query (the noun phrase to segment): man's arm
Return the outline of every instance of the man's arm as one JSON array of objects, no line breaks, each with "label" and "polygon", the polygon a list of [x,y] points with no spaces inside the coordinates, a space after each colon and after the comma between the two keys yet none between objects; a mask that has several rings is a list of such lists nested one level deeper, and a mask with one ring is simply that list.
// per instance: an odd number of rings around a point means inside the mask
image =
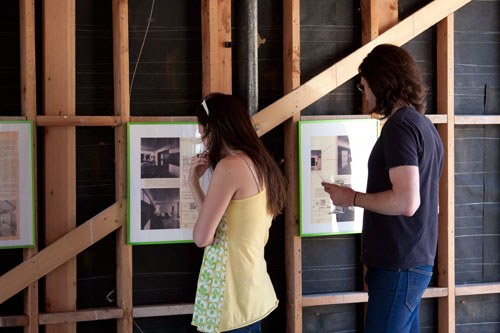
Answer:
[{"label": "man's arm", "polygon": [[388,215],[399,215],[412,216],[420,206],[419,172],[417,166],[398,166],[393,168],[389,169],[389,175],[392,186],[392,190],[370,194],[358,192],[355,197],[355,191],[349,188],[339,186],[332,184],[322,183],[326,192],[328,192],[334,204],[341,206],[350,206],[354,204],[365,209],[381,214]]},{"label": "man's arm", "polygon": [[400,166],[389,169],[389,175],[392,185],[392,189],[387,191],[372,194],[358,193],[356,197],[356,206],[378,213],[386,215],[399,215],[412,216],[420,206],[419,174],[417,166]]}]

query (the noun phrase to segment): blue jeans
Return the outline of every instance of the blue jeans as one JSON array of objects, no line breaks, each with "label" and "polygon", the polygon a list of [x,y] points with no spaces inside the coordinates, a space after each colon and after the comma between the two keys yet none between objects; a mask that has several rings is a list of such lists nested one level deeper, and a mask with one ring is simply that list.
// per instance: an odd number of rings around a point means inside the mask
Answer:
[{"label": "blue jeans", "polygon": [[228,331],[225,331],[225,333],[261,333],[261,321],[258,321],[254,323],[247,326],[232,330]]},{"label": "blue jeans", "polygon": [[419,333],[419,307],[422,296],[428,285],[432,276],[432,266],[421,266],[409,269],[393,270],[385,269],[374,267],[369,267],[365,278],[368,288],[368,301],[365,328],[365,333],[376,333],[380,332],[391,333]]}]

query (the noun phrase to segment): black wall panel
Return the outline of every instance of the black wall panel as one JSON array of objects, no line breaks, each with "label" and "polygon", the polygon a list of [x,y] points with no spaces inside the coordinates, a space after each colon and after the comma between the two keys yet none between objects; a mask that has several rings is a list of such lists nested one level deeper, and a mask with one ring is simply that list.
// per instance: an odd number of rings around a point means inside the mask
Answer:
[{"label": "black wall panel", "polygon": [[21,114],[20,105],[20,56],[19,11],[19,1],[9,1],[5,4],[2,4],[2,9],[0,12],[0,42],[3,46],[0,55],[0,116],[17,116]]},{"label": "black wall panel", "polygon": [[[143,45],[152,1],[129,0],[129,11],[131,103],[131,114],[137,116],[160,115],[170,116],[191,115],[201,98],[201,42],[200,1],[156,1],[146,40]],[[500,166],[500,125],[490,126],[457,126],[455,146],[456,283],[500,282]],[[455,114],[499,114],[500,0],[474,0],[455,14]],[[78,115],[113,115],[113,58],[111,2],[92,0],[76,1],[76,111]],[[303,83],[361,46],[361,18],[359,1],[339,0],[301,1],[301,79]],[[193,302],[202,252],[192,244],[134,246],[133,264],[134,305]],[[362,290],[362,269],[359,261],[360,235],[303,238],[303,294]],[[77,223],[81,224],[115,202],[114,193],[114,132],[112,128],[89,128],[77,128]],[[259,35],[266,41],[259,47],[259,110],[283,96],[282,27],[282,1],[259,0]],[[115,237],[113,233],[78,256],[78,308],[85,308],[115,305]],[[0,42],[6,46],[0,54],[0,115],[20,115],[19,44],[19,1],[7,1],[0,12]],[[266,251],[268,269],[281,304],[263,323],[264,332],[285,332],[284,216],[280,215],[273,225]],[[456,310],[457,332],[498,332],[499,297],[495,295],[457,297]],[[304,332],[321,332],[362,331],[363,311],[360,304],[303,308]],[[246,101],[246,17],[242,2],[232,1],[233,66],[233,93]],[[361,113],[361,94],[354,88],[360,77],[356,76],[303,111],[303,115],[356,114]],[[434,27],[404,45],[416,58],[429,88],[427,100],[428,113],[436,113],[435,90],[436,40]],[[191,316],[181,316],[135,319],[135,332],[195,332],[190,325]],[[420,311],[421,332],[437,332],[437,299],[424,299]],[[38,114],[42,114],[41,2],[36,0]],[[278,164],[283,160],[283,126],[279,126],[262,138]],[[21,250],[0,250],[0,273],[7,271],[22,260]],[[115,320],[77,324],[79,332],[115,331]],[[22,314],[22,298],[20,294],[0,305],[0,315]],[[399,0],[399,18],[403,19],[430,1]],[[39,192],[43,193],[43,164],[39,150]],[[1,332],[21,332],[22,328],[5,329]],[[39,209],[43,217],[43,197]]]}]

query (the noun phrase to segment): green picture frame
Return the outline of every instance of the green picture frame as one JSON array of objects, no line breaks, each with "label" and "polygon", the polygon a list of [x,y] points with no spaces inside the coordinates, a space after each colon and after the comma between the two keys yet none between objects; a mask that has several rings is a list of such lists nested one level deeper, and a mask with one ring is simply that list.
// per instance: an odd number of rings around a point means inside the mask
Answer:
[{"label": "green picture frame", "polygon": [[127,171],[128,175],[127,192],[127,243],[133,245],[175,243],[187,243],[192,242],[192,229],[197,218],[197,210],[194,200],[187,184],[187,177],[191,157],[204,151],[196,122],[165,122],[163,123],[127,123]]},{"label": "green picture frame", "polygon": [[365,192],[368,172],[367,164],[370,153],[379,135],[379,121],[375,119],[346,119],[344,120],[314,120],[298,122],[299,166],[299,235],[303,237],[358,233],[362,232],[362,225],[363,209],[359,207],[335,207],[321,185],[323,181],[350,187],[361,192]]},{"label": "green picture frame", "polygon": [[34,166],[33,137],[33,121],[0,121],[0,174],[0,249],[25,248],[35,246],[35,221]]}]

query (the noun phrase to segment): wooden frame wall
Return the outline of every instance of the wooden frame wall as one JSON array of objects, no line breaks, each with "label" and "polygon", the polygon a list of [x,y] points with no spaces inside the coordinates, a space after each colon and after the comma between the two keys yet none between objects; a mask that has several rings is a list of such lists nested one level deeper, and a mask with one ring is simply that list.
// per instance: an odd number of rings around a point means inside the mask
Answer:
[{"label": "wooden frame wall", "polygon": [[232,70],[231,37],[231,0],[201,0],[202,36],[202,98],[213,92],[219,92],[227,94],[232,94]]},{"label": "wooden frame wall", "polygon": [[[128,24],[128,3],[120,0],[113,0],[112,7],[113,33],[114,83],[114,112],[120,121],[120,125],[115,127],[115,196],[117,201],[125,199],[127,194],[127,135],[126,124],[130,119],[129,69],[129,47]],[[116,235],[116,295],[117,307],[123,311],[123,317],[117,319],[117,328],[118,332],[132,332],[133,328],[132,309],[133,305],[132,298],[132,246],[127,245],[127,230],[125,225],[120,227]]]},{"label": "wooden frame wall", "polygon": [[[62,72],[61,82],[70,82],[63,101],[69,107],[65,110],[58,101],[45,106],[48,115],[36,116],[35,66],[34,55],[34,0],[20,0],[22,117],[2,117],[1,120],[30,119],[46,131],[61,129],[64,135],[74,130],[74,126],[115,126],[116,150],[116,191],[117,203],[48,246],[38,253],[36,248],[23,251],[25,262],[0,277],[0,303],[25,288],[25,315],[0,317],[0,327],[13,326],[25,326],[25,332],[38,332],[38,325],[55,325],[67,323],[59,327],[69,331],[75,326],[66,324],[80,321],[118,319],[118,332],[132,332],[132,317],[145,317],[186,314],[192,313],[193,304],[145,306],[132,308],[131,247],[126,245],[124,236],[125,212],[124,186],[125,182],[124,127],[128,121],[193,121],[192,117],[130,117],[128,85],[128,6],[126,1],[113,0],[114,59],[115,67],[115,116],[74,116],[74,63],[66,59],[67,69]],[[406,34],[408,23],[403,22],[353,54],[300,87],[300,19],[299,0],[285,0],[284,5],[284,86],[286,96],[253,117],[260,136],[285,119],[285,153],[287,161],[287,172],[293,191],[287,208],[286,229],[287,309],[287,332],[302,332],[302,307],[320,305],[343,304],[367,302],[366,292],[355,292],[302,296],[301,261],[300,239],[297,233],[297,170],[293,166],[297,162],[296,141],[296,124],[301,110],[353,76],[350,67],[359,65],[359,59],[378,43],[393,41],[402,43],[412,38]],[[441,17],[437,30],[438,38],[437,56],[438,62],[438,115],[428,116],[438,127],[446,148],[446,161],[440,186],[447,189],[440,193],[440,219],[438,263],[439,279],[437,288],[428,288],[423,297],[439,297],[439,332],[453,332],[455,328],[454,296],[500,293],[500,282],[455,286],[454,275],[454,205],[453,160],[454,124],[500,124],[500,116],[455,116],[453,112],[453,12],[470,0],[436,0],[420,15],[410,17],[416,35]],[[116,308],[104,308],[39,314],[37,304],[38,291],[37,280],[42,277],[107,235],[117,229],[117,285],[118,303]],[[227,66],[227,55],[219,53],[215,62],[210,61],[210,67],[222,62]],[[216,80],[230,80],[231,71],[223,70],[218,72]],[[71,51],[74,34],[67,33],[69,40],[60,41]],[[322,116],[315,119],[365,117],[361,116]],[[62,83],[44,82],[47,90]],[[211,46],[220,49],[223,37],[218,36],[218,41]],[[366,0],[376,9],[377,0]],[[57,10],[71,13],[70,6]],[[71,28],[72,22],[66,21],[65,26]],[[48,40],[46,45],[60,42]],[[204,80],[211,80],[210,76],[204,75]],[[63,111],[69,112],[68,116],[62,115]],[[71,147],[67,145],[67,151],[71,153]],[[224,16],[217,14],[219,21]],[[225,86],[218,82],[216,87]],[[65,162],[71,164],[70,157]],[[323,84],[327,87],[316,88]]]},{"label": "wooden frame wall", "polygon": [[[76,106],[76,95],[75,68],[76,64],[75,47],[75,0],[62,1],[52,0],[45,0],[43,5],[43,74],[44,114],[52,116],[74,115]],[[75,126],[65,127],[46,127],[44,133],[45,195],[45,246],[49,245],[76,227],[76,143]],[[47,312],[55,312],[76,310],[76,256],[48,274],[45,279],[45,307]],[[76,332],[76,323],[71,323],[46,325],[46,332]]]},{"label": "wooden frame wall", "polygon": [[[298,151],[297,147],[298,133],[297,125],[300,118],[299,114],[295,114],[285,122],[284,146],[285,160],[285,174],[288,180],[288,194],[285,210],[285,258],[286,280],[286,332],[302,332],[302,264],[301,239],[298,233],[299,180],[298,171]],[[283,0],[283,69],[284,93],[288,94],[300,86],[300,0]]]},{"label": "wooden frame wall", "polygon": [[454,208],[455,203],[454,196],[455,187],[454,176],[454,73],[454,15],[452,14],[437,24],[437,113],[447,115],[447,123],[439,124],[438,128],[444,147],[444,165],[439,185],[440,189],[439,202],[439,221],[437,261],[438,265],[438,286],[447,288],[449,292],[447,296],[438,299],[438,306],[439,320],[438,324],[440,332],[455,332],[455,296],[454,292],[455,284],[454,225],[455,221]]},{"label": "wooden frame wall", "polygon": [[[20,53],[21,75],[20,79],[21,85],[21,113],[27,120],[36,121],[36,74],[35,51],[35,11],[34,0],[20,0]],[[38,295],[38,281],[33,281],[24,292],[24,313],[28,318],[28,322],[24,329],[24,333],[38,333],[38,327],[39,302]],[[37,231],[38,223],[38,201],[35,195],[34,213],[35,223],[35,229],[34,233],[35,244],[34,248],[23,249],[23,259],[28,260],[38,253],[38,235]],[[33,162],[34,186],[33,191],[37,194],[37,171],[36,144],[37,134],[36,126],[33,126]]]}]

